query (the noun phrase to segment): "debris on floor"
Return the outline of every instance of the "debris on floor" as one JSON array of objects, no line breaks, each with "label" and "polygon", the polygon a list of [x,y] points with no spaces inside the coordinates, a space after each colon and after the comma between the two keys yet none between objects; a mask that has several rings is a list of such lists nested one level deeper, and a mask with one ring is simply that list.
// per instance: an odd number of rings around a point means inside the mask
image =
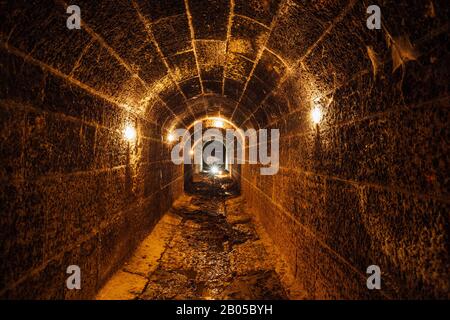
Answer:
[{"label": "debris on floor", "polygon": [[196,178],[190,193],[183,196],[175,202],[172,208],[161,220],[136,251],[131,259],[120,271],[116,273],[98,294],[97,299],[282,299],[299,298],[298,292],[287,289],[280,276],[276,267],[282,263],[277,255],[266,248],[272,244],[262,240],[258,234],[254,219],[244,209],[243,198],[239,196],[236,186],[230,178],[212,179],[205,175]]}]

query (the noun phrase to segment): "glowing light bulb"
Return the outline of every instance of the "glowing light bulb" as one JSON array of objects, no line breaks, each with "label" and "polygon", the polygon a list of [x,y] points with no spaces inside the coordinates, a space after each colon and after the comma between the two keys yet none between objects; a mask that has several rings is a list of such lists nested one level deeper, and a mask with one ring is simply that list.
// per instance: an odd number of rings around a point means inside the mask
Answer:
[{"label": "glowing light bulb", "polygon": [[216,166],[211,166],[210,171],[211,174],[215,175],[219,174],[219,168]]},{"label": "glowing light bulb", "polygon": [[322,118],[322,113],[319,107],[316,106],[312,111],[311,114],[312,121],[316,124],[320,123],[320,122]]},{"label": "glowing light bulb", "polygon": [[215,120],[213,124],[214,126],[214,127],[218,128],[222,128],[224,126],[224,122],[221,120]]},{"label": "glowing light bulb", "polygon": [[190,155],[194,155],[194,150],[190,150],[189,154],[190,152]]},{"label": "glowing light bulb", "polygon": [[169,133],[167,137],[167,141],[170,142],[176,141],[175,140],[175,135],[173,133]]},{"label": "glowing light bulb", "polygon": [[127,125],[124,130],[123,133],[125,139],[131,142],[132,140],[133,142],[136,138],[136,129],[131,125]]}]

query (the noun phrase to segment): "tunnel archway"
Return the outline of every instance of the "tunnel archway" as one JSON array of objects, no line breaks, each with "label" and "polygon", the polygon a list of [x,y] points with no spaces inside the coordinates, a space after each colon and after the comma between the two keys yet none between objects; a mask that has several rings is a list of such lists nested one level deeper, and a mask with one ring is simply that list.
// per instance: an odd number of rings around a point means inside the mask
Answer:
[{"label": "tunnel archway", "polygon": [[[448,245],[449,177],[448,152],[449,56],[447,44],[449,7],[445,1],[376,1],[382,9],[382,29],[367,28],[367,8],[375,3],[367,0],[334,0],[312,1],[286,0],[158,0],[106,1],[76,0],[82,15],[81,29],[67,29],[67,3],[58,0],[0,1],[0,132],[1,276],[0,298],[91,299],[163,218],[177,199],[181,199],[194,172],[192,165],[175,165],[170,157],[173,144],[167,138],[174,129],[190,129],[194,123],[219,116],[241,129],[279,129],[279,171],[274,175],[260,175],[261,164],[231,165],[231,176],[238,183],[250,216],[259,220],[288,267],[309,298],[375,299],[382,298],[447,298],[449,290]],[[64,285],[67,265],[80,265],[85,282],[82,291],[70,291]],[[383,271],[383,289],[368,291],[366,268],[375,263]],[[214,249],[230,252],[235,248],[224,240]],[[236,218],[230,232],[244,219]]]},{"label": "tunnel archway", "polygon": [[[187,127],[188,131],[184,137],[184,141],[185,145],[189,145],[189,151],[185,148],[184,152],[190,152],[190,164],[184,164],[184,189],[189,192],[192,191],[193,175],[204,174],[211,176],[228,176],[234,180],[235,188],[239,193],[240,187],[240,180],[241,164],[237,159],[239,142],[242,138],[242,134],[234,123],[221,116],[208,116],[197,120]],[[227,133],[232,134],[232,140],[227,135]],[[208,164],[209,160],[214,163]]]}]

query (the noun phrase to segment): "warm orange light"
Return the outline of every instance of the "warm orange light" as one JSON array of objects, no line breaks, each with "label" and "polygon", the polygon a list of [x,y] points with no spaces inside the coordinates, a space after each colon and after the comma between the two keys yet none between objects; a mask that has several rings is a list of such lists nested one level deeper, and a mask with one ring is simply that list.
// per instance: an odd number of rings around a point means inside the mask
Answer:
[{"label": "warm orange light", "polygon": [[320,122],[322,119],[322,113],[319,107],[317,106],[312,110],[311,115],[312,121],[316,124],[320,123]]},{"label": "warm orange light", "polygon": [[224,121],[220,119],[216,119],[215,121],[214,119],[213,125],[214,127],[219,128],[223,128],[224,126]]},{"label": "warm orange light", "polygon": [[169,133],[167,136],[167,140],[168,142],[172,142],[175,141],[175,135],[173,133]]},{"label": "warm orange light", "polygon": [[124,138],[129,141],[132,142],[136,139],[136,129],[131,125],[127,125],[124,130],[123,133]]},{"label": "warm orange light", "polygon": [[210,173],[214,175],[218,175],[220,172],[219,168],[217,166],[213,165],[212,167],[211,165],[210,172]]}]

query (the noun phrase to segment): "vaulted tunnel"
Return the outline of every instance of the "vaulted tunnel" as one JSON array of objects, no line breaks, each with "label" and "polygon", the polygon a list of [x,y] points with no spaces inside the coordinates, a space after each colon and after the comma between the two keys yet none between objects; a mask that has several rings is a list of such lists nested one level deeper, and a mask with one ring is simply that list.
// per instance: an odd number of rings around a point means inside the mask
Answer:
[{"label": "vaulted tunnel", "polygon": [[[275,265],[281,261],[287,268],[290,285],[271,298],[360,299],[449,298],[448,220],[449,216],[449,104],[448,3],[437,0],[398,1],[314,0],[139,0],[99,1],[77,0],[81,19],[81,29],[69,29],[67,7],[73,4],[60,0],[0,1],[0,147],[0,215],[1,240],[0,297],[4,299],[69,299],[94,298],[117,272],[126,273],[124,265],[142,243],[157,247],[163,237],[155,236],[177,223],[184,225],[207,223],[207,230],[227,230],[227,238],[201,259],[219,259],[218,248],[233,255],[230,268],[246,257],[237,253],[254,238],[245,235],[238,212],[244,212],[268,236],[265,243],[276,250]],[[241,130],[279,129],[279,170],[273,175],[261,175],[261,164],[234,165],[228,177],[216,181],[188,166],[176,165],[171,160],[172,142],[167,138],[175,129],[186,128],[204,118],[222,118]],[[224,227],[225,220],[212,216],[213,222],[192,218],[200,209],[185,214],[173,202],[189,200],[205,212],[235,212],[238,222]],[[68,265],[79,265],[82,276],[82,290],[69,290],[66,285]],[[366,269],[372,265],[380,266],[382,290],[368,290]],[[375,4],[381,8],[382,22],[380,30],[367,28],[368,6]],[[158,283],[159,268],[127,283]],[[237,295],[238,298],[265,298],[277,281],[263,273],[271,288],[258,295]],[[246,274],[263,266],[237,266],[245,282],[251,283]],[[218,192],[222,185],[230,184],[236,198]],[[207,268],[177,276],[198,279]],[[205,290],[181,298],[209,298]],[[143,293],[138,298],[168,298],[157,294]],[[205,202],[194,203],[196,186]],[[216,281],[228,282],[218,275]]]}]

